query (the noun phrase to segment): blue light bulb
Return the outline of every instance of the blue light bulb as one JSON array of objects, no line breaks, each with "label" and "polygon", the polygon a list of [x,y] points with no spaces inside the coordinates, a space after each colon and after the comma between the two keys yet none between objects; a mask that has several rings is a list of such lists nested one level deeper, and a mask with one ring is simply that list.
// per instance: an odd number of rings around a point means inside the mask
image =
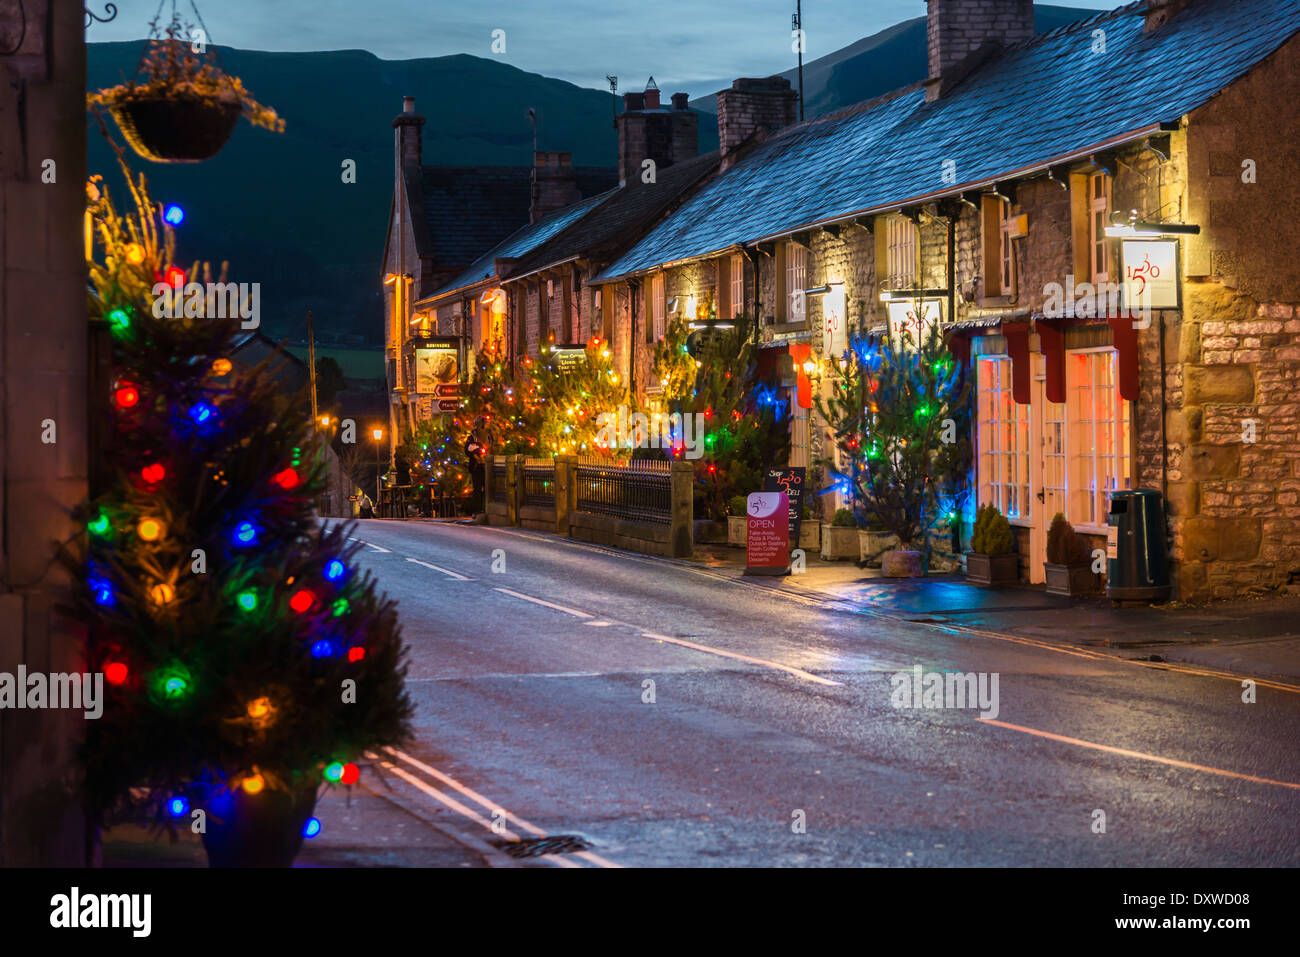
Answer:
[{"label": "blue light bulb", "polygon": [[186,798],[177,796],[170,799],[167,805],[168,812],[172,817],[179,818],[185,816],[189,810],[189,803]]},{"label": "blue light bulb", "polygon": [[182,224],[185,218],[185,213],[182,207],[176,204],[168,204],[165,208],[163,219],[166,223],[174,227]]},{"label": "blue light bulb", "polygon": [[309,839],[313,838],[319,834],[321,830],[321,822],[315,817],[310,817],[305,823],[303,830],[303,837]]},{"label": "blue light bulb", "polygon": [[245,545],[254,543],[257,536],[257,528],[250,522],[246,521],[239,524],[235,529],[234,536],[236,543]]},{"label": "blue light bulb", "polygon": [[340,580],[345,573],[346,569],[343,563],[336,559],[331,561],[325,566],[324,575],[326,579],[332,582],[336,582]]}]

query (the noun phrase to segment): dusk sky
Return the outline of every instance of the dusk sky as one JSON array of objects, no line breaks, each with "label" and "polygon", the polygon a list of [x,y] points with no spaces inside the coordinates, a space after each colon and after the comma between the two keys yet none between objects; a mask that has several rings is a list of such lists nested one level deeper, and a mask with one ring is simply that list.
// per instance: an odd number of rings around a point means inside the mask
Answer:
[{"label": "dusk sky", "polygon": [[[656,0],[652,4],[622,0],[493,0],[475,3],[447,0],[208,0],[198,6],[216,44],[259,50],[322,50],[363,48],[385,59],[432,57],[456,53],[491,56],[492,31],[506,30],[506,60],[521,69],[604,89],[606,73],[624,77],[623,88],[639,88],[652,73],[660,86],[699,95],[713,92],[736,76],[770,74],[794,66],[789,27],[795,0]],[[924,0],[805,0],[803,13],[809,61],[899,22],[926,14]],[[147,34],[147,23],[159,5],[153,0],[118,0],[119,16],[110,24],[94,24],[88,34],[92,41],[137,39]],[[1059,6],[1108,8],[1119,4],[1106,0],[1054,0]],[[103,13],[103,0],[91,0],[91,9]],[[189,2],[179,0],[177,8],[189,12]]]}]

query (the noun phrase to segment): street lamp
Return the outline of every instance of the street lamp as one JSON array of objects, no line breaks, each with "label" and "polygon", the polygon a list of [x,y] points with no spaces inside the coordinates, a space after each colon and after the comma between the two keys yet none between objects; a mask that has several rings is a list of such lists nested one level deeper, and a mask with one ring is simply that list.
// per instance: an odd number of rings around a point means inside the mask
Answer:
[{"label": "street lamp", "polygon": [[380,467],[381,469],[380,450],[380,443],[384,435],[383,429],[379,427],[375,427],[372,431],[372,436],[375,442],[376,454],[376,495],[375,502],[377,507],[380,496],[381,486]]}]

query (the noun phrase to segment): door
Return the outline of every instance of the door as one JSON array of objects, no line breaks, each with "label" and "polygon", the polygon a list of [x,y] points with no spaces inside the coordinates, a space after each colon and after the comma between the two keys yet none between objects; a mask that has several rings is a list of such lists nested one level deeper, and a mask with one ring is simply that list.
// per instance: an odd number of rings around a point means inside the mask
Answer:
[{"label": "door", "polygon": [[1066,468],[1066,406],[1062,403],[1047,402],[1045,376],[1045,357],[1038,353],[1034,358],[1034,371],[1031,410],[1032,447],[1035,451],[1031,465],[1033,486],[1035,490],[1034,517],[1031,534],[1030,579],[1034,584],[1045,581],[1045,570],[1047,533],[1054,515],[1066,512],[1067,491]]}]

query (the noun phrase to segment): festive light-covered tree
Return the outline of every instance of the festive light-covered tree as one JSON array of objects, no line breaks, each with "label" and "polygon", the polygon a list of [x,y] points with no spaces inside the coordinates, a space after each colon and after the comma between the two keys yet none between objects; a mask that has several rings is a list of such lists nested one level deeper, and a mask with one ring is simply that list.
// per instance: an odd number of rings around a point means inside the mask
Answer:
[{"label": "festive light-covered tree", "polygon": [[487,454],[513,454],[530,452],[535,446],[539,415],[531,382],[522,385],[512,373],[507,359],[492,350],[483,350],[477,354],[473,379],[467,386],[465,399],[458,417],[474,430],[486,447]]},{"label": "festive light-covered tree", "polygon": [[691,352],[691,334],[687,322],[681,318],[674,318],[669,325],[663,338],[656,344],[653,360],[653,369],[655,377],[662,387],[662,398],[671,407],[676,407],[693,397],[698,368],[696,357]]},{"label": "festive light-covered tree", "polygon": [[819,411],[834,433],[840,461],[825,462],[833,483],[828,487],[848,497],[859,524],[883,528],[895,534],[903,548],[933,549],[932,533],[956,526],[968,493],[966,482],[971,461],[969,387],[937,324],[932,324],[918,338],[908,331],[878,338],[856,334],[844,356],[831,359],[839,382],[829,400],[817,399]]},{"label": "festive light-covered tree", "polygon": [[87,241],[91,319],[106,322],[112,345],[112,388],[99,399],[108,437],[102,452],[109,479],[86,506],[86,540],[75,556],[89,628],[90,667],[104,674],[107,690],[103,718],[88,725],[85,753],[88,792],[94,811],[107,821],[115,810],[148,811],[191,824],[193,811],[204,811],[209,858],[215,864],[240,862],[239,839],[259,863],[285,863],[320,826],[310,815],[319,786],[356,783],[364,751],[401,741],[407,734],[411,705],[403,687],[404,655],[395,608],[357,563],[346,525],[320,525],[312,505],[323,484],[323,449],[299,397],[284,397],[266,365],[245,372],[228,358],[239,318],[156,318],[153,289],[160,280],[176,287],[196,277],[175,264],[173,233],[139,181],[123,166],[135,211],[120,215],[98,176],[88,183]]},{"label": "festive light-covered tree", "polygon": [[434,497],[462,498],[473,492],[469,458],[466,449],[470,431],[466,423],[466,414],[460,412],[443,414],[418,424],[414,433],[399,446],[398,457],[409,463],[411,484],[429,486]]},{"label": "festive light-covered tree", "polygon": [[613,354],[607,343],[597,337],[589,341],[582,356],[559,356],[552,345],[543,345],[540,358],[525,367],[532,381],[526,389],[526,401],[537,413],[537,452],[546,455],[570,454],[585,455],[617,454],[624,450],[603,448],[598,441],[601,414],[617,414],[619,407],[629,404],[627,387],[613,367]]},{"label": "festive light-covered tree", "polygon": [[763,380],[758,374],[757,350],[747,333],[751,325],[741,316],[735,330],[717,330],[697,340],[695,381],[689,397],[682,398],[680,409],[684,414],[701,413],[705,430],[703,456],[695,460],[696,491],[704,515],[717,520],[727,516],[730,497],[760,490],[765,468],[785,466],[789,452],[789,437],[775,383]]}]

